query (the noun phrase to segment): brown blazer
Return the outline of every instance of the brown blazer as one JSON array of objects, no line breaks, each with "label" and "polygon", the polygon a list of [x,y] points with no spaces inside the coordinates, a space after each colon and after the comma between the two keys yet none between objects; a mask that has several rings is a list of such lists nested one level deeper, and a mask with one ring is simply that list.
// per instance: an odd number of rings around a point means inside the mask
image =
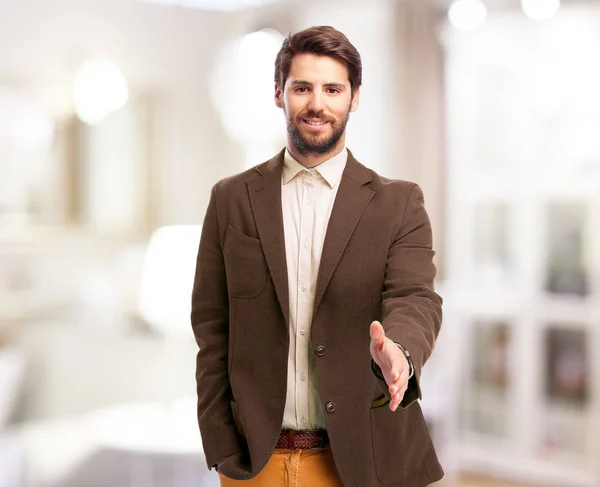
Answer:
[{"label": "brown blazer", "polygon": [[[326,232],[317,283],[311,338],[316,354],[316,368],[334,460],[345,487],[423,487],[443,477],[418,401],[420,371],[432,352],[441,324],[441,298],[432,290],[435,273],[430,222],[423,205],[423,194],[415,183],[384,178],[359,163],[350,152]],[[219,471],[230,478],[242,480],[256,476],[270,459],[281,429],[285,403],[289,338],[288,286],[281,201],[281,177],[284,151],[255,168],[218,182],[213,188],[202,231],[192,298],[191,324],[199,347],[197,366],[198,417],[208,468],[219,464]],[[387,386],[373,375],[371,367],[369,326],[373,320],[381,320],[388,337],[404,346],[412,355],[415,371],[401,407],[392,413],[386,403]]]}]

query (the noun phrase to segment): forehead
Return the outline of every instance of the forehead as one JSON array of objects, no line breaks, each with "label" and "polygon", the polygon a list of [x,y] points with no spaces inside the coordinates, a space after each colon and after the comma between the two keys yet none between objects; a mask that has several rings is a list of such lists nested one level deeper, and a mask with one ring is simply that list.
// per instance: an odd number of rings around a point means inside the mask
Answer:
[{"label": "forehead", "polygon": [[332,57],[312,54],[298,54],[293,57],[287,82],[298,80],[303,80],[308,81],[314,84],[337,83],[342,83],[349,86],[348,71],[344,63]]}]

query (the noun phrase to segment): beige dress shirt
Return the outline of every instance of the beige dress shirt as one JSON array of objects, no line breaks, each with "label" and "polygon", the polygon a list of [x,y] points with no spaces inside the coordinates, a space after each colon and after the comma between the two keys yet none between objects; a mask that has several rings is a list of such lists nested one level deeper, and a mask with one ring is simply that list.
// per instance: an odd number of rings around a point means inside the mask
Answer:
[{"label": "beige dress shirt", "polygon": [[289,289],[290,343],[288,359],[287,395],[282,428],[298,430],[326,428],[324,411],[315,372],[314,351],[311,342],[311,324],[318,270],[327,227],[348,155],[345,147],[340,153],[310,170],[302,165],[286,150],[282,175],[282,205]]}]

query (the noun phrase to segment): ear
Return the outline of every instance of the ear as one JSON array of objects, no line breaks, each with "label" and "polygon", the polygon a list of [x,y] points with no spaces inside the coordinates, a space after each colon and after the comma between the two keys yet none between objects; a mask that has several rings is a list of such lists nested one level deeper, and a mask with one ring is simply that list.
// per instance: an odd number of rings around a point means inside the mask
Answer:
[{"label": "ear", "polygon": [[283,96],[282,89],[277,85],[279,84],[275,83],[275,92],[274,97],[276,106],[279,108],[283,108],[283,103],[282,96]]},{"label": "ear", "polygon": [[360,92],[360,88],[356,88],[352,93],[352,97],[350,111],[353,112],[357,110],[359,104]]}]

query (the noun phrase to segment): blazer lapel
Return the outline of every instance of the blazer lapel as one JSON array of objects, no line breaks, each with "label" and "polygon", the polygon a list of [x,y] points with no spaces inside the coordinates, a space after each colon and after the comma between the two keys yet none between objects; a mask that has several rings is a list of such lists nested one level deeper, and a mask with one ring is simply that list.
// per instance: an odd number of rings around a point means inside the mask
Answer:
[{"label": "blazer lapel", "polygon": [[318,274],[313,314],[315,316],[322,298],[345,249],[357,225],[375,193],[372,189],[365,185],[372,180],[369,172],[354,157],[348,150],[348,159],[341,180],[327,228]]},{"label": "blazer lapel", "polygon": [[281,182],[284,150],[276,156],[256,169],[263,176],[248,180],[247,184],[251,206],[265,258],[285,320],[286,325],[289,325],[289,306],[288,283],[281,195]]}]

